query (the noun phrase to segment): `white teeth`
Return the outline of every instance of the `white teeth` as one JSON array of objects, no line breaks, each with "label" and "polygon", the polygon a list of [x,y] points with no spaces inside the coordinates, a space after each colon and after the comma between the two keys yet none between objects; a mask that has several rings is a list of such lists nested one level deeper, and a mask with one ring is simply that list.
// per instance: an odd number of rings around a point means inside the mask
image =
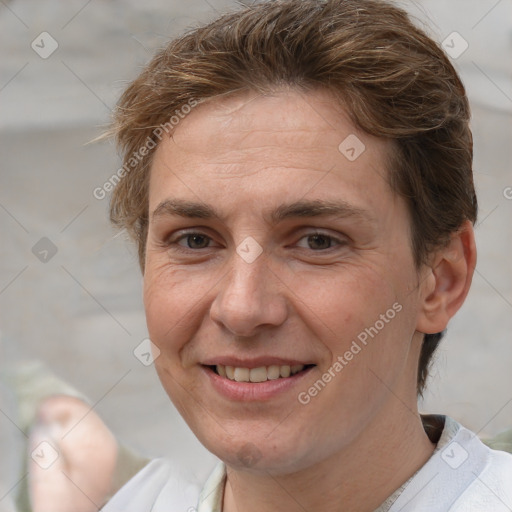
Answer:
[{"label": "white teeth", "polygon": [[264,382],[268,380],[274,380],[280,378],[286,378],[303,370],[305,366],[301,364],[296,365],[280,365],[282,366],[274,365],[249,369],[249,368],[216,365],[216,370],[219,375],[238,382],[254,382],[252,383]]},{"label": "white teeth", "polygon": [[269,366],[267,370],[267,378],[270,380],[274,380],[279,378],[280,376],[280,367],[276,365],[272,365],[274,366]]},{"label": "white teeth", "polygon": [[290,376],[291,372],[291,367],[288,365],[282,365],[284,366],[280,366],[280,376],[284,378],[286,378]]},{"label": "white teeth", "polygon": [[234,380],[238,382],[249,382],[250,372],[249,368],[245,368],[235,367],[234,372]]},{"label": "white teeth", "polygon": [[250,382],[263,382],[267,380],[267,371],[265,367],[261,367],[257,368],[250,369],[250,373],[249,378]]}]

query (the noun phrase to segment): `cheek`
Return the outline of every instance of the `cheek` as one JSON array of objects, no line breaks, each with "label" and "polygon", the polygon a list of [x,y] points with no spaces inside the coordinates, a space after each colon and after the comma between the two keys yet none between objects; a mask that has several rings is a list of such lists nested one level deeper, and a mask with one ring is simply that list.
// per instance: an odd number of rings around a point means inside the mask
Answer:
[{"label": "cheek", "polygon": [[[194,336],[201,327],[207,317],[212,298],[221,284],[224,273],[222,269],[194,269],[172,268],[168,263],[148,265],[144,278],[143,297],[149,336],[152,341],[161,351],[161,365],[165,361],[178,355],[182,359],[186,354],[186,349],[190,347]],[[186,356],[182,363],[186,364]]]},{"label": "cheek", "polygon": [[406,359],[409,342],[414,332],[414,322],[411,305],[404,302],[412,300],[401,289],[400,280],[390,279],[391,273],[382,268],[373,267],[353,267],[337,274],[324,282],[303,276],[297,289],[297,295],[305,300],[299,313],[327,350],[330,360],[324,362],[330,366],[341,356],[347,360],[351,370],[342,372],[356,379],[372,379],[371,373],[365,376],[354,368],[374,368],[376,372],[388,368],[394,368]]},{"label": "cheek", "polygon": [[346,338],[346,334],[353,335],[355,331],[359,331],[372,324],[397,300],[397,291],[381,269],[353,265],[337,269],[322,278],[317,275],[309,275],[305,273],[292,285],[297,296],[303,300],[305,312],[309,310],[309,316],[321,319],[327,332],[331,331],[331,336]]},{"label": "cheek", "polygon": [[144,290],[143,294],[147,325],[150,338],[157,346],[167,345],[175,339],[181,339],[183,335],[181,332],[190,318],[197,297],[189,291],[193,288],[187,280],[174,274],[168,270],[160,270],[149,266],[144,277]]}]

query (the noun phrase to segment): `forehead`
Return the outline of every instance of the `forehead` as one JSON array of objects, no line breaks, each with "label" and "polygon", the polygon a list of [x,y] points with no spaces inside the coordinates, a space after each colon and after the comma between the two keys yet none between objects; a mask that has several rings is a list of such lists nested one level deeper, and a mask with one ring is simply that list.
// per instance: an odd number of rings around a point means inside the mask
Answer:
[{"label": "forehead", "polygon": [[[222,146],[238,145],[241,149],[264,143],[284,145],[294,145],[298,142],[309,140],[319,141],[323,134],[333,131],[332,116],[328,113],[334,109],[345,122],[349,122],[347,115],[343,109],[337,105],[333,96],[324,91],[319,90],[306,93],[293,90],[283,90],[272,94],[264,95],[249,91],[221,98],[213,98],[204,103],[179,125],[173,136],[176,143],[182,143],[199,150],[202,142],[196,138],[203,135],[207,141],[214,140]],[[278,131],[282,134],[277,142],[274,138],[274,131]],[[296,138],[301,136],[302,140]]]},{"label": "forehead", "polygon": [[390,149],[390,142],[362,132],[352,122],[348,114],[328,91],[317,90],[306,93],[293,90],[283,90],[268,96],[246,91],[235,96],[213,99],[199,105],[179,123],[171,137],[162,141],[157,148],[152,167],[150,189],[150,210],[153,211],[164,195],[172,190],[173,194],[185,195],[196,200],[223,193],[227,205],[235,195],[248,201],[275,196],[276,201],[285,192],[298,200],[310,191],[333,197],[344,189],[353,196],[362,195],[365,201],[374,202],[376,197],[390,194],[387,178],[387,159]]}]

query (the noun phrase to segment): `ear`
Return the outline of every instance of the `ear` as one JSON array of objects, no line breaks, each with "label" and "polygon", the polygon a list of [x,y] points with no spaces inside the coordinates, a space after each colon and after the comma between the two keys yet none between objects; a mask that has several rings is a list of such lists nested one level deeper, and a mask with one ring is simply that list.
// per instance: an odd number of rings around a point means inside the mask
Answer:
[{"label": "ear", "polygon": [[422,274],[421,289],[421,301],[416,330],[423,333],[430,334],[441,332],[447,327],[448,321],[452,318],[462,305],[468,293],[476,264],[476,249],[473,226],[470,221],[466,221],[462,226],[459,231],[453,234],[448,245],[436,251],[432,256],[431,263]]}]

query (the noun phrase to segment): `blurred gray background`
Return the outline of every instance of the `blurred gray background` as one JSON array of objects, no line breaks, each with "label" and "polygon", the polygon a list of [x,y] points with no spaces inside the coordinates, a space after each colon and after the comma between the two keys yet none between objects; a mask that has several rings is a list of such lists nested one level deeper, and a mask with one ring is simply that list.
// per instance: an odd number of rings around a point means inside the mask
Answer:
[{"label": "blurred gray background", "polygon": [[[172,455],[182,465],[198,468],[197,459],[205,461],[205,475],[209,472],[213,459],[190,433],[161,388],[152,366],[145,367],[132,353],[147,335],[141,299],[141,278],[134,250],[124,233],[118,234],[110,227],[107,216],[108,199],[97,200],[92,195],[120,166],[112,143],[85,144],[100,134],[122,89],[134,78],[156,49],[173,36],[234,6],[235,2],[211,0],[146,0],[70,0],[5,0],[0,3],[0,295],[1,365],[11,368],[20,361],[38,359],[46,363],[51,370],[88,396],[97,411],[120,439],[146,456]],[[455,64],[465,81],[472,106],[475,147],[475,177],[480,203],[480,218],[476,229],[479,257],[470,297],[452,322],[439,353],[421,411],[449,414],[481,435],[493,435],[512,424],[512,172],[512,0],[420,0],[400,3],[429,27],[430,34],[439,41],[447,40]]]}]

